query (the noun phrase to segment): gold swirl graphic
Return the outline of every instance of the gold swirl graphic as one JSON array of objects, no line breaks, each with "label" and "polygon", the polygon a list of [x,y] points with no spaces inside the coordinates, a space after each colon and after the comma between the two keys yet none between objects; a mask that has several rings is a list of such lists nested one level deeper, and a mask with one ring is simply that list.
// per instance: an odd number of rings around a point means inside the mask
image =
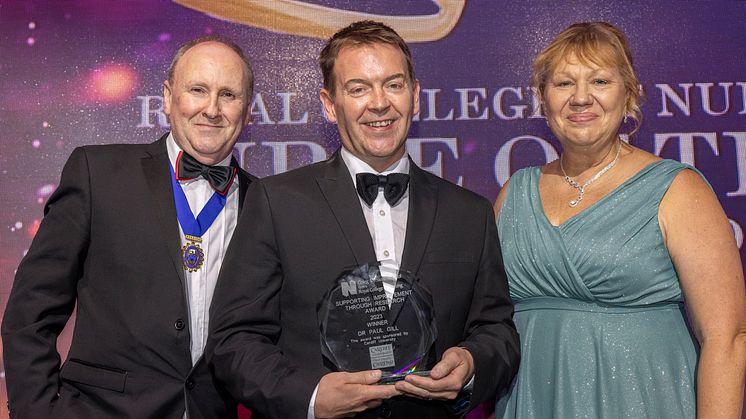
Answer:
[{"label": "gold swirl graphic", "polygon": [[466,4],[466,0],[432,0],[439,9],[437,13],[431,15],[395,16],[366,13],[338,9],[291,0],[172,0],[176,3],[218,18],[276,32],[325,39],[330,37],[338,30],[356,21],[363,20],[373,20],[383,22],[395,30],[408,42],[426,42],[438,40],[450,33],[457,23]]}]

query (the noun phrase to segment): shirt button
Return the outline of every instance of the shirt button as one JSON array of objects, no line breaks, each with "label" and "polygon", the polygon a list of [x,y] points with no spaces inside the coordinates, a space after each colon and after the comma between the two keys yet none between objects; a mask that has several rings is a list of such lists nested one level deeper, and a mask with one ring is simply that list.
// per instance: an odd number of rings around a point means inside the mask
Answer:
[{"label": "shirt button", "polygon": [[381,216],[385,216],[386,214],[384,210],[379,210],[379,215]]},{"label": "shirt button", "polygon": [[181,331],[179,330],[183,330],[185,326],[185,321],[184,323],[183,319],[177,319],[174,324],[175,329]]},{"label": "shirt button", "polygon": [[384,256],[388,257],[390,253],[389,252],[388,250],[384,250],[383,255],[384,253]]}]

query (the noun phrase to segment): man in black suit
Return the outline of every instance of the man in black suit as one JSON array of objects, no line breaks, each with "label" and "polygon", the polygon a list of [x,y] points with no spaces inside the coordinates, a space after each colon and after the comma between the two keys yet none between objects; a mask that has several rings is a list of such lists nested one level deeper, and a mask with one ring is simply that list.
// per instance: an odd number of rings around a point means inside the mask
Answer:
[{"label": "man in black suit", "polygon": [[[152,144],[89,146],[75,148],[63,171],[59,186],[46,205],[44,219],[29,250],[18,269],[3,320],[2,333],[11,418],[211,418],[236,416],[236,402],[216,385],[201,355],[207,335],[208,311],[221,262],[233,232],[245,190],[255,178],[237,167],[230,154],[243,126],[248,123],[253,84],[251,65],[239,46],[227,39],[215,36],[196,39],[177,50],[164,85],[164,108],[173,130]],[[69,355],[61,367],[55,342],[77,304],[77,316]]]},{"label": "man in black suit", "polygon": [[[257,417],[287,418],[340,417],[360,413],[360,417],[438,418],[461,414],[508,385],[518,367],[518,337],[511,319],[512,312],[491,205],[486,199],[421,170],[406,156],[405,143],[412,119],[419,109],[419,84],[415,78],[409,48],[391,28],[379,23],[366,21],[353,24],[334,35],[321,53],[320,62],[325,81],[320,96],[329,119],[338,125],[342,146],[329,160],[255,182],[250,187],[234,241],[228,251],[211,309],[210,336],[205,354],[218,380]],[[433,349],[432,371],[428,377],[410,376],[394,385],[374,385],[382,375],[380,371],[334,372],[322,355],[316,307],[344,268],[370,262],[414,273],[432,296],[438,336]],[[363,186],[364,172],[374,172],[372,187]]]}]

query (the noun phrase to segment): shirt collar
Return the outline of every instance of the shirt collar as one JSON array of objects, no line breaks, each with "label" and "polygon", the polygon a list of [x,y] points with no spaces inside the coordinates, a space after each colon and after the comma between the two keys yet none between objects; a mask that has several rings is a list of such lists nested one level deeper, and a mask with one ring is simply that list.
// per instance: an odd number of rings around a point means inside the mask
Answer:
[{"label": "shirt collar", "polygon": [[[178,145],[173,137],[172,131],[168,136],[166,141],[167,143],[167,150],[170,162],[173,169],[176,170],[175,165],[179,153],[183,151]],[[226,158],[214,165],[217,166],[229,166],[231,162],[232,156],[230,153]]]},{"label": "shirt collar", "polygon": [[[379,174],[376,170],[343,147],[340,149],[340,154],[350,173],[353,183],[356,184],[356,175],[359,173],[372,173]],[[398,173],[409,174],[409,166],[410,164],[407,152],[401,158],[382,172],[380,174],[387,175],[391,173]]]}]

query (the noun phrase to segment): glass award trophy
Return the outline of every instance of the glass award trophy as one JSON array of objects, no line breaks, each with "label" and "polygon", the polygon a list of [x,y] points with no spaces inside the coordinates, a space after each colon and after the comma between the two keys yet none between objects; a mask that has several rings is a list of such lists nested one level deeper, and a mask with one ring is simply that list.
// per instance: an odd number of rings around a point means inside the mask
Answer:
[{"label": "glass award trophy", "polygon": [[427,375],[430,371],[422,371],[426,366],[428,353],[437,336],[431,294],[423,288],[412,274],[400,270],[395,277],[385,278],[390,283],[395,283],[394,293],[389,300],[384,290],[384,277],[378,264],[365,264],[342,273],[319,305],[318,314],[321,336],[322,354],[341,371],[351,372],[374,369],[382,369],[383,375],[379,383],[392,383],[402,379],[409,374]]}]

